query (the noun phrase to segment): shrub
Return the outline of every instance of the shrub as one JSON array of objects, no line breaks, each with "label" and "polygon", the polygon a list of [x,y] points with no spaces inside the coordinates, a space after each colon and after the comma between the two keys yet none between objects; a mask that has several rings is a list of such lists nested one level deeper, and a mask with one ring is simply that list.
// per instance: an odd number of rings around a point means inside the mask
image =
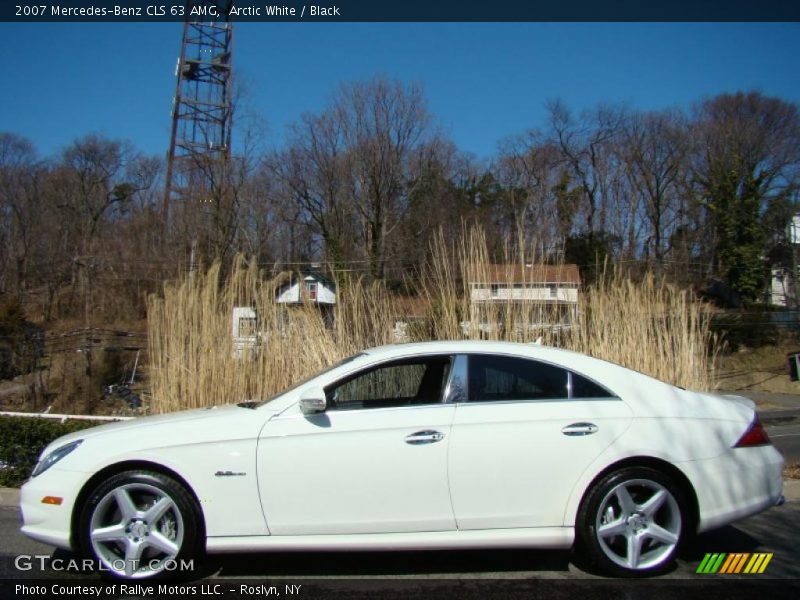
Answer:
[{"label": "shrub", "polygon": [[782,334],[790,333],[796,326],[792,313],[780,313],[769,310],[756,310],[727,311],[716,315],[711,324],[713,330],[726,344],[728,351],[736,351],[741,347],[756,348],[767,346],[774,346],[780,342]]},{"label": "shrub", "polygon": [[51,419],[37,418],[0,416],[0,487],[18,487],[29,477],[42,450],[51,442],[61,436],[79,430],[94,426],[94,422],[78,420],[70,420],[63,422]]}]

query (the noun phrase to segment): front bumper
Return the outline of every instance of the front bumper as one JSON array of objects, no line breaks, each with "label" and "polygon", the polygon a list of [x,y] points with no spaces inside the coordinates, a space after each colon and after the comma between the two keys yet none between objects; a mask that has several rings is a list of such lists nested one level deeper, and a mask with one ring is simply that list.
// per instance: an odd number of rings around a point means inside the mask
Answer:
[{"label": "front bumper", "polygon": [[[35,540],[68,550],[72,550],[71,533],[72,514],[77,496],[87,477],[84,473],[61,470],[53,467],[37,477],[28,480],[20,489],[20,504],[23,520],[22,533]],[[46,496],[56,496],[64,499],[60,505],[44,504],[41,500]]]}]

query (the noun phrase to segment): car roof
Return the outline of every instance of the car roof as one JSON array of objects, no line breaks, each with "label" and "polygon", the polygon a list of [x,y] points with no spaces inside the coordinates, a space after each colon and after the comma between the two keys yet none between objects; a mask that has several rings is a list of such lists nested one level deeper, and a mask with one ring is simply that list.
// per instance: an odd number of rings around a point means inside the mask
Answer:
[{"label": "car roof", "polygon": [[568,350],[531,343],[477,340],[451,340],[449,341],[432,341],[407,343],[387,345],[365,349],[364,353],[377,357],[403,356],[423,353],[442,352],[481,352],[514,354],[543,357],[550,354],[554,359],[558,357],[562,360],[575,357],[590,358],[586,355]]}]

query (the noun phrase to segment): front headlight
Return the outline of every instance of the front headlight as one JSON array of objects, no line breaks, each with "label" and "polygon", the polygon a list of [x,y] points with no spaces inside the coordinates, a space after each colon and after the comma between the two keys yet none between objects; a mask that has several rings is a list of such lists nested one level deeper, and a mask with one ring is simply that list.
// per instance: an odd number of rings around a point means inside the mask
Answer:
[{"label": "front headlight", "polygon": [[76,440],[52,451],[38,462],[33,471],[31,477],[35,477],[44,472],[74,450],[81,444],[83,440]]}]

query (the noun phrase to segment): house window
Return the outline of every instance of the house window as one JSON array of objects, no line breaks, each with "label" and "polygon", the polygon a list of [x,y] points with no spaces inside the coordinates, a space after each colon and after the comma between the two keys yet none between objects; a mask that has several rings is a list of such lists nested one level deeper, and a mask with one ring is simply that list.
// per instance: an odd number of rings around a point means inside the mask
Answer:
[{"label": "house window", "polygon": [[309,299],[313,300],[317,300],[317,282],[307,281],[305,284],[305,289]]},{"label": "house window", "polygon": [[257,319],[252,317],[240,317],[238,325],[238,337],[251,337],[256,335],[257,331]]}]

